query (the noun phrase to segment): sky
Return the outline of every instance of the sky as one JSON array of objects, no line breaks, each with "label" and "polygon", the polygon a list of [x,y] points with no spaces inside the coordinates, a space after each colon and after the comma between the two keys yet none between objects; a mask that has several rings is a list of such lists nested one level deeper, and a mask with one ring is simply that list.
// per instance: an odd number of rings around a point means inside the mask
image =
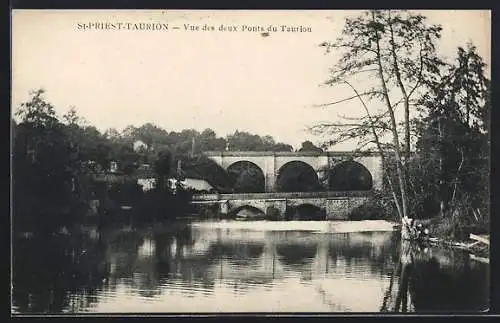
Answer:
[{"label": "sky", "polygon": [[[322,139],[310,133],[306,128],[320,122],[339,120],[339,115],[355,115],[361,108],[355,100],[332,108],[318,108],[313,106],[352,96],[349,89],[322,86],[337,58],[336,53],[327,54],[318,45],[324,41],[333,41],[339,36],[346,17],[359,15],[358,11],[180,11],[143,10],[139,11],[55,10],[14,10],[12,16],[12,111],[16,111],[20,104],[29,99],[30,90],[45,88],[45,98],[54,105],[59,116],[65,113],[72,107],[91,124],[103,131],[111,127],[121,130],[128,125],[139,126],[147,122],[151,122],[169,131],[212,128],[221,137],[237,130],[271,136],[296,148],[306,139],[319,144]],[[446,58],[453,59],[457,47],[472,41],[487,64],[491,58],[491,16],[489,11],[432,10],[418,12],[427,16],[430,23],[441,24],[443,29],[438,51]],[[124,24],[147,23],[157,25],[168,24],[168,30],[142,30],[116,29],[118,21]],[[257,30],[242,30],[242,25],[265,28],[275,26],[279,29],[265,37]],[[309,27],[311,32],[281,32],[281,25]],[[91,24],[115,23],[115,29],[102,30],[82,28]],[[227,27],[238,26],[237,31],[217,31],[221,24]],[[201,30],[195,31],[184,30],[185,24],[198,25]],[[352,148],[352,142],[332,148],[342,150]],[[215,27],[215,31],[202,30],[204,24]]]}]

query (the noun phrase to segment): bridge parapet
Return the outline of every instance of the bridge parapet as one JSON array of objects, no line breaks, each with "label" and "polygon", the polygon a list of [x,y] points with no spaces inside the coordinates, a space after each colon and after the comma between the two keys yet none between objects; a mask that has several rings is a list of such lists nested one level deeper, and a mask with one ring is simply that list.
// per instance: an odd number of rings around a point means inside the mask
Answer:
[{"label": "bridge parapet", "polygon": [[241,193],[219,194],[199,194],[193,195],[192,200],[197,201],[224,200],[228,200],[235,199],[240,200],[249,199],[293,199],[316,198],[351,197],[369,197],[373,195],[373,191],[328,191],[324,192],[287,192],[265,193]]},{"label": "bridge parapet", "polygon": [[344,156],[380,156],[380,153],[375,151],[362,151],[358,152],[348,151],[327,151],[323,152],[307,151],[298,152],[278,151],[275,152],[271,151],[206,151],[202,153],[209,157],[246,157],[253,156],[257,157],[270,156],[302,157],[305,156],[327,156],[331,157]]},{"label": "bridge parapet", "polygon": [[[357,191],[355,192],[320,192],[324,194],[312,192],[278,193],[233,194],[208,194],[195,196],[191,204],[198,205],[209,205],[218,206],[221,215],[233,214],[244,207],[249,207],[260,210],[270,218],[285,219],[285,214],[290,210],[294,211],[297,207],[307,204],[313,206],[325,212],[327,220],[347,220],[349,212],[355,208],[367,202],[372,196],[372,191]],[[274,214],[269,214],[271,209]]]}]

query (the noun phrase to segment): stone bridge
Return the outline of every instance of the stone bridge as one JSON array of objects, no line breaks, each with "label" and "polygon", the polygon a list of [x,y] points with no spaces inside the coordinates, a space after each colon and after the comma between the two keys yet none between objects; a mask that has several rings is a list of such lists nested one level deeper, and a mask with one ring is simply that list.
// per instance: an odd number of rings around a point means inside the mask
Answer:
[{"label": "stone bridge", "polygon": [[[225,151],[209,151],[204,153],[209,158],[214,161],[228,172],[242,164],[253,167],[263,178],[264,186],[261,192],[274,192],[279,191],[278,186],[281,177],[284,172],[302,172],[312,180],[318,182],[326,190],[332,189],[331,182],[341,182],[341,190],[349,186],[349,183],[345,183],[345,172],[352,181],[358,180],[364,183],[361,187],[353,188],[359,190],[381,189],[383,172],[380,154],[372,152],[358,152],[354,156],[353,152],[289,152]],[[322,178],[326,183],[321,183]]]},{"label": "stone bridge", "polygon": [[231,218],[243,209],[247,209],[261,213],[268,219],[285,220],[295,216],[303,207],[316,212],[315,219],[330,220],[348,220],[349,212],[365,203],[370,199],[372,195],[370,191],[349,192],[306,192],[284,193],[256,193],[234,194],[205,194],[193,196],[192,205],[199,208],[208,207],[223,217]]}]

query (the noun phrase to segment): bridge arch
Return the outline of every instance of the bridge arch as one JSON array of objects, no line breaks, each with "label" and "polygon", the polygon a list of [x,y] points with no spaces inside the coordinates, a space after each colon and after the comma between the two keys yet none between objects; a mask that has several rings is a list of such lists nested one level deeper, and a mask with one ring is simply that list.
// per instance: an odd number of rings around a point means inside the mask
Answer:
[{"label": "bridge arch", "polygon": [[352,160],[339,163],[329,170],[328,183],[329,190],[336,191],[356,191],[371,190],[373,186],[373,180],[372,175],[366,167],[360,163]]},{"label": "bridge arch", "polygon": [[238,216],[240,216],[252,219],[252,218],[259,219],[264,219],[266,215],[264,210],[261,209],[257,207],[247,204],[236,207],[228,212],[228,217],[230,218],[234,218]]},{"label": "bridge arch", "polygon": [[290,220],[326,220],[326,214],[325,210],[318,206],[313,204],[308,203],[304,203],[291,208],[288,211],[287,218]]},{"label": "bridge arch", "polygon": [[227,167],[227,172],[232,182],[235,193],[260,193],[265,192],[265,176],[263,170],[259,166],[252,162],[245,160],[241,160],[233,163]]},{"label": "bridge arch", "polygon": [[321,187],[317,173],[312,166],[302,161],[296,160],[285,163],[277,172],[276,185],[276,191],[281,192],[300,192],[317,191],[321,190]]}]

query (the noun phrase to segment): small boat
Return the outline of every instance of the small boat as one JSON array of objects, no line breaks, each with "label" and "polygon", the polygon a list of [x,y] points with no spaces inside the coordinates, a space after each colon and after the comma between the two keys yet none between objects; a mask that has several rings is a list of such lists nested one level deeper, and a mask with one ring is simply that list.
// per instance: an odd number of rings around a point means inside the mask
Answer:
[{"label": "small boat", "polygon": [[489,246],[490,244],[489,235],[476,235],[471,233],[470,235],[470,239],[473,240],[480,242]]},{"label": "small boat", "polygon": [[470,254],[470,259],[478,261],[484,263],[489,264],[489,258],[476,256],[474,254]]}]

